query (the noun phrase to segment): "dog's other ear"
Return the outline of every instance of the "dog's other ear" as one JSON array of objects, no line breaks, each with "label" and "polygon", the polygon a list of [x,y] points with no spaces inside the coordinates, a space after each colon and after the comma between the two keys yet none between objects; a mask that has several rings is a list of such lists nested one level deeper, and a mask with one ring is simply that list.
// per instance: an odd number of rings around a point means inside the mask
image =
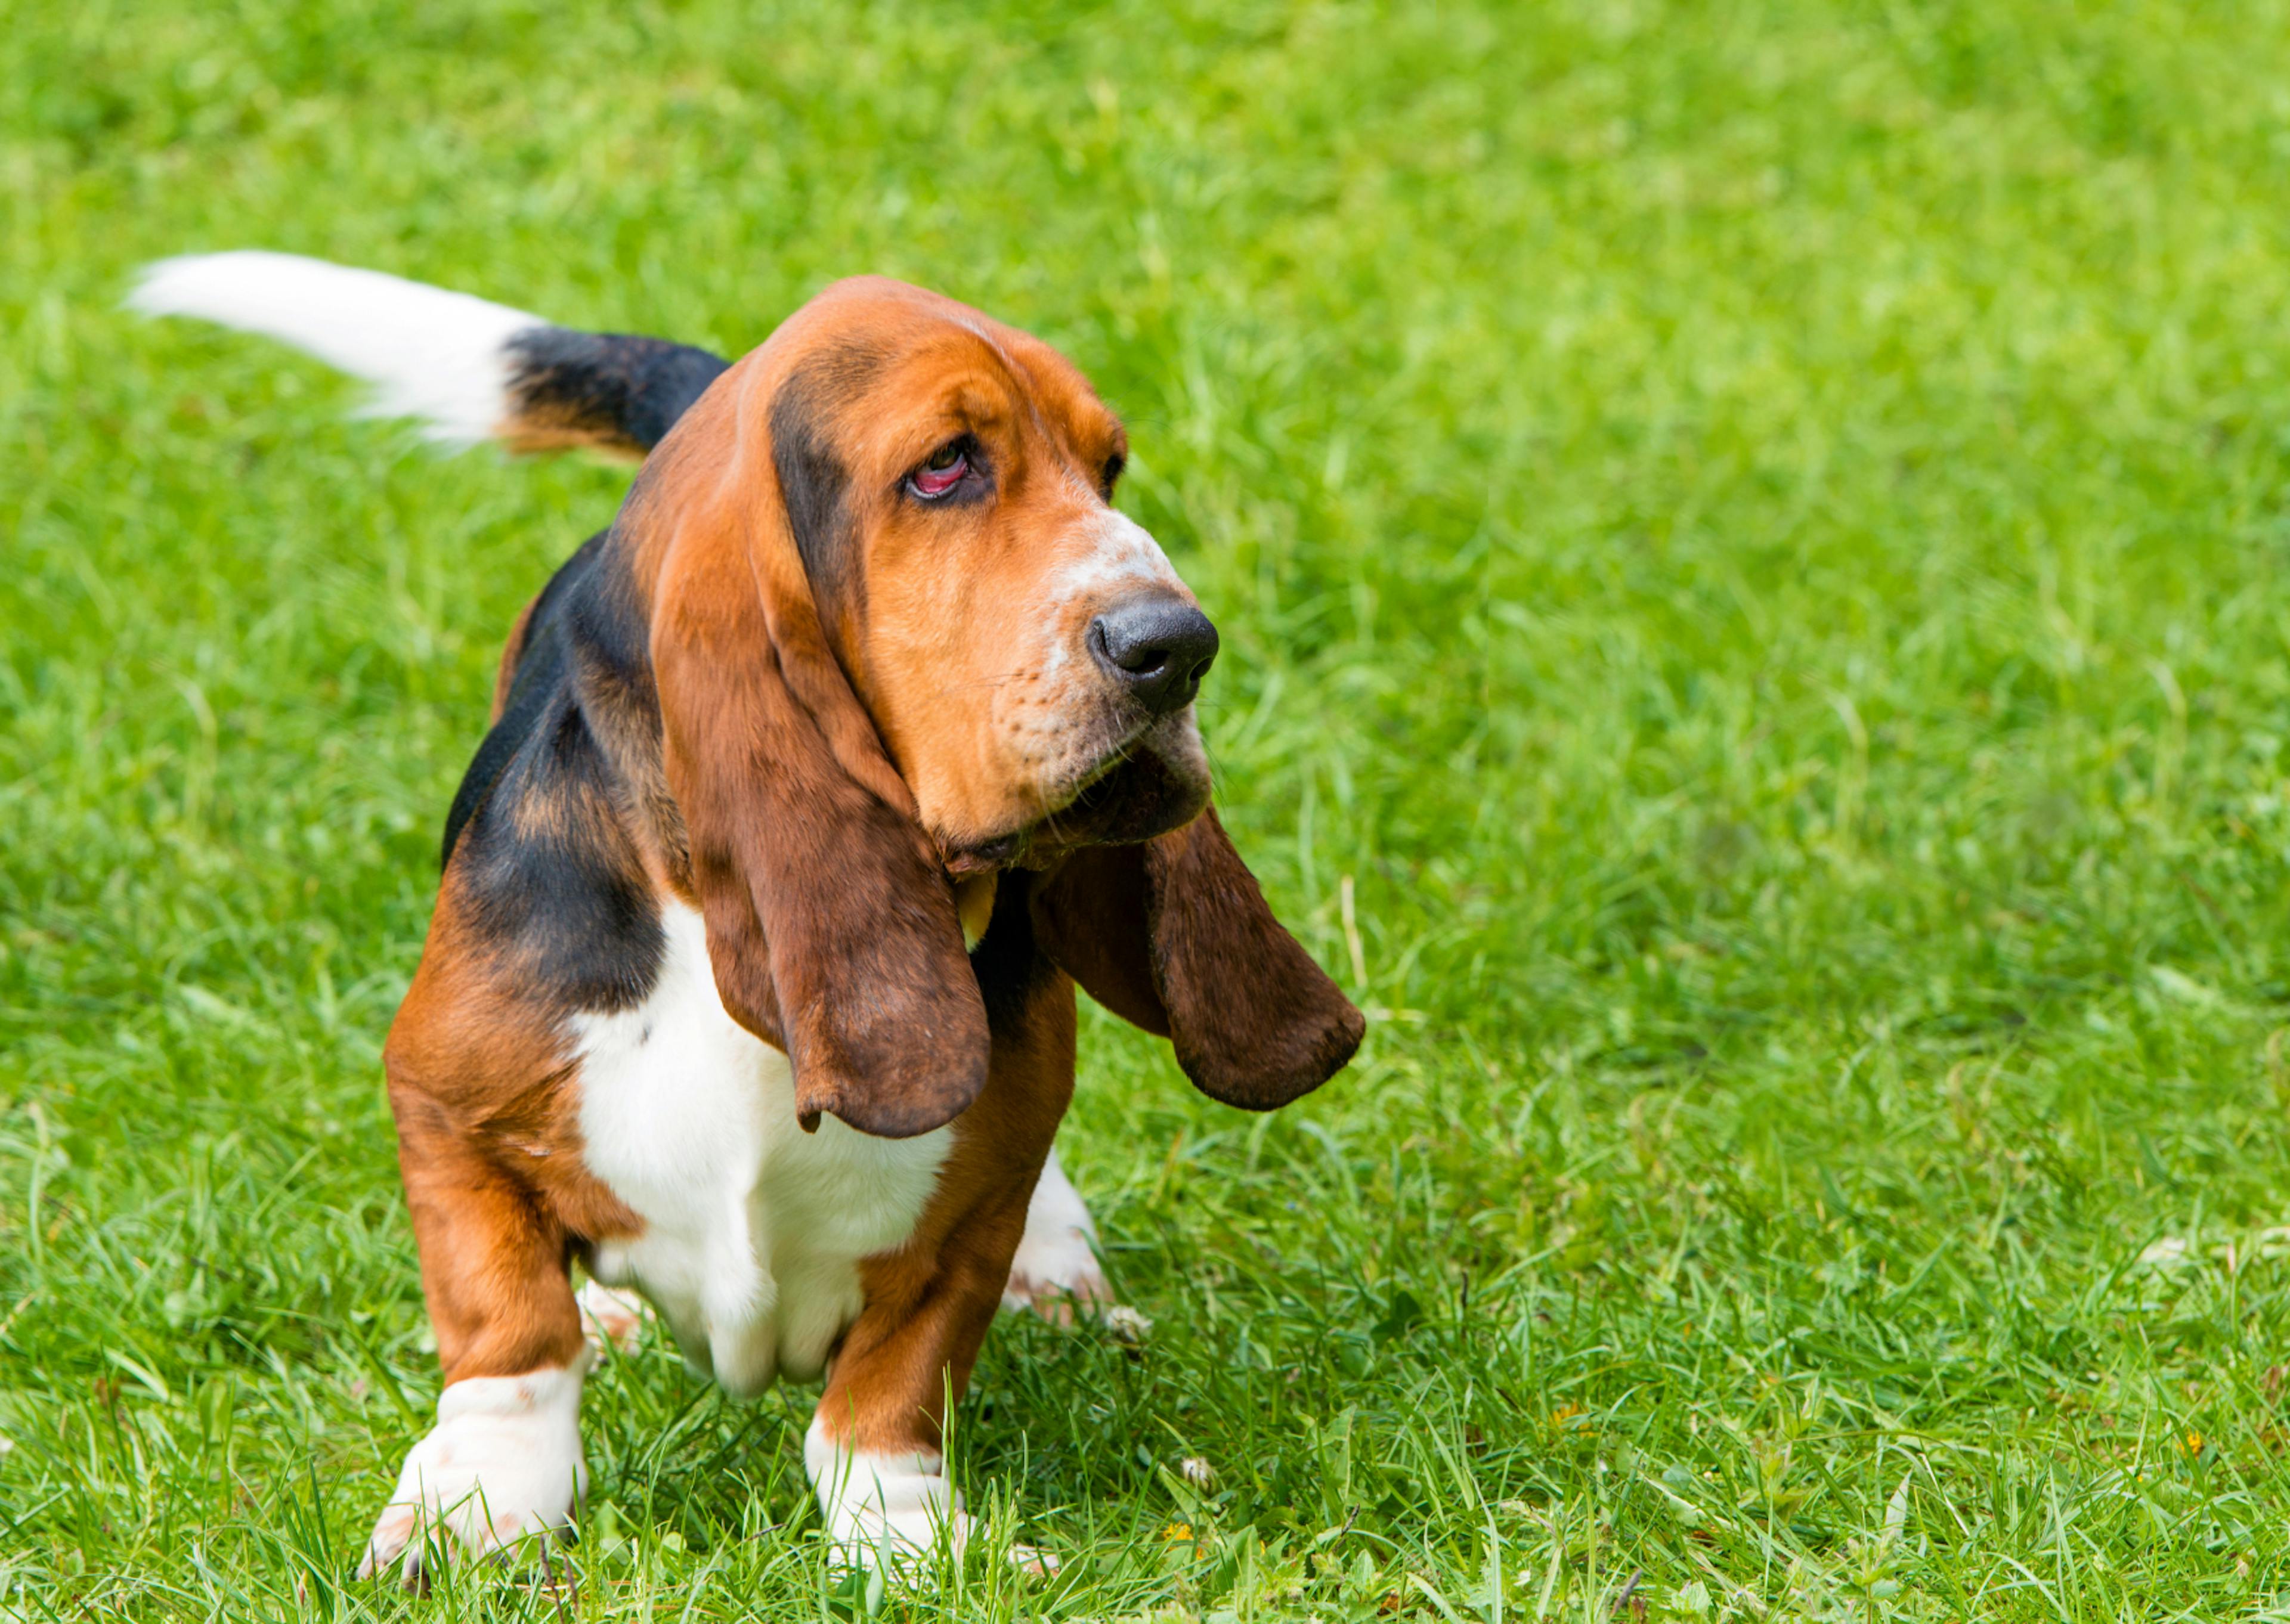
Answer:
[{"label": "dog's other ear", "polygon": [[1364,1036],[1365,1019],[1270,910],[1211,807],[1181,828],[1138,844],[1089,848],[1074,854],[1033,893],[1037,939],[1045,953],[1104,1006],[1148,1031],[1171,1037],[1179,1065],[1203,1092],[1225,1103],[1259,1111],[1282,1106],[1320,1085],[1351,1059]]},{"label": "dog's other ear", "polygon": [[969,1106],[985,1084],[988,1023],[948,882],[901,781],[828,644],[768,450],[709,443],[741,417],[710,397],[677,427],[629,522],[658,529],[638,549],[654,561],[651,655],[661,712],[666,784],[681,814],[719,996],[739,1023],[784,1049],[792,1065],[798,1116],[808,1130],[824,1111],[869,1134],[904,1138],[940,1127]]}]

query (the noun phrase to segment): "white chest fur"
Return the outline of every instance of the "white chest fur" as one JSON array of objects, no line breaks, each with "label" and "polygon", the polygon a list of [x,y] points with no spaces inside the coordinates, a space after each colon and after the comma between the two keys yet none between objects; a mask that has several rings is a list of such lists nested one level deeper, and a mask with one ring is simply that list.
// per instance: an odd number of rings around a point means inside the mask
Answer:
[{"label": "white chest fur", "polygon": [[585,1165],[645,1223],[637,1238],[597,1245],[591,1268],[602,1282],[638,1288],[669,1321],[688,1359],[741,1396],[761,1390],[778,1375],[815,1378],[836,1339],[861,1311],[858,1260],[903,1242],[920,1217],[949,1146],[950,1129],[898,1141],[865,1136],[829,1116],[812,1135],[798,1127],[786,1057],[739,1027],[721,1006],[700,915],[671,902],[663,919],[667,945],[657,985],[645,1004],[626,1012],[575,1016]]}]

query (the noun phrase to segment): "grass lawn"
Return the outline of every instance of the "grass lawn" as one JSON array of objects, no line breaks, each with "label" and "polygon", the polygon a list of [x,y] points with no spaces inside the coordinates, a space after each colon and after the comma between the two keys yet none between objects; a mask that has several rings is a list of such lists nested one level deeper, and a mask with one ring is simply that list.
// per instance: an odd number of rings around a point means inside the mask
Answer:
[{"label": "grass lawn", "polygon": [[1360,1062],[1317,1097],[1261,1120],[1197,1097],[1161,1047],[1092,1010],[1066,1152],[1147,1341],[1005,1320],[958,1418],[957,1470],[995,1530],[1061,1555],[1060,1578],[1028,1583],[989,1559],[872,1604],[898,1618],[2221,1620],[2290,1614],[2290,7],[1586,0],[1381,8],[1243,0],[822,7],[444,0],[8,3],[0,27],[0,1619],[811,1619],[870,1610],[829,1572],[799,1460],[807,1393],[734,1406],[689,1379],[662,1338],[589,1384],[588,1522],[555,1587],[480,1570],[417,1602],[348,1573],[436,1391],[378,1058],[426,925],[441,818],[481,728],[498,638],[552,564],[613,511],[624,471],[425,452],[397,428],[343,420],[354,391],[276,347],[116,312],[132,267],[164,252],[261,244],[389,268],[592,325],[743,349],[829,277],[874,268],[938,286],[1060,343],[1128,417],[1137,452],[1123,504],[1165,540],[1225,633],[1203,707],[1229,825],[1298,932],[1377,1018]]}]

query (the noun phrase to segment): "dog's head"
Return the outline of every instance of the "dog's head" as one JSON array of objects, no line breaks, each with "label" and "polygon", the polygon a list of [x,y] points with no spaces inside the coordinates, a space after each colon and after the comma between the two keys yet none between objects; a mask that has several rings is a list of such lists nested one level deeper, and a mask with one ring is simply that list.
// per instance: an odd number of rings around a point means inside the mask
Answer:
[{"label": "dog's head", "polygon": [[1262,1109],[1315,1087],[1349,1058],[1362,1031],[1359,1015],[1272,916],[1207,806],[1210,785],[1191,701],[1217,651],[1216,631],[1150,536],[1109,504],[1127,450],[1123,428],[1075,368],[1048,346],[943,297],[870,277],[830,287],[715,385],[654,452],[621,522],[650,599],[652,663],[662,715],[664,765],[726,1008],[789,1053],[806,1122],[826,1110],[869,1132],[910,1135],[950,1121],[984,1084],[987,1021],[956,913],[954,882],[966,876],[1023,874],[1037,947],[1117,1012],[1172,1037],[1189,1075],[1211,1095]]}]

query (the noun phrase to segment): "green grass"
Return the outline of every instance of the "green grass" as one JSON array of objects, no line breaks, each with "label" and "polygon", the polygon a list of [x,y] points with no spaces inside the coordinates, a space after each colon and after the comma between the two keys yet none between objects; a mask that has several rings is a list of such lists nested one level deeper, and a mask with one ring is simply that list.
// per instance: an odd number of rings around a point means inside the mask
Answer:
[{"label": "green grass", "polygon": [[479,733],[497,639],[550,564],[613,510],[622,473],[419,452],[320,369],[258,342],[116,313],[132,267],[167,252],[261,244],[388,268],[597,325],[743,348],[829,277],[878,269],[941,287],[1061,344],[1129,418],[1138,453],[1124,504],[1167,542],[1227,639],[1204,706],[1229,821],[1286,918],[1380,1018],[1353,1070],[1296,1109],[1254,1120],[1195,1097],[1159,1047],[1093,1013],[1066,1151],[1149,1342],[1005,1322],[959,1418],[959,1470],[997,1529],[1062,1555],[1061,1578],[1026,1585],[987,1562],[885,1604],[901,1617],[2225,1619],[2290,1616],[2290,7],[1560,0],[1541,6],[998,1],[842,8],[386,0],[129,5],[0,4],[0,1619],[799,1619],[866,1609],[828,1572],[798,1462],[805,1394],[729,1405],[653,1344],[589,1387],[594,1498],[573,1593],[481,1571],[418,1603],[347,1577],[435,1389],[377,1056],[420,945],[449,793]]}]

